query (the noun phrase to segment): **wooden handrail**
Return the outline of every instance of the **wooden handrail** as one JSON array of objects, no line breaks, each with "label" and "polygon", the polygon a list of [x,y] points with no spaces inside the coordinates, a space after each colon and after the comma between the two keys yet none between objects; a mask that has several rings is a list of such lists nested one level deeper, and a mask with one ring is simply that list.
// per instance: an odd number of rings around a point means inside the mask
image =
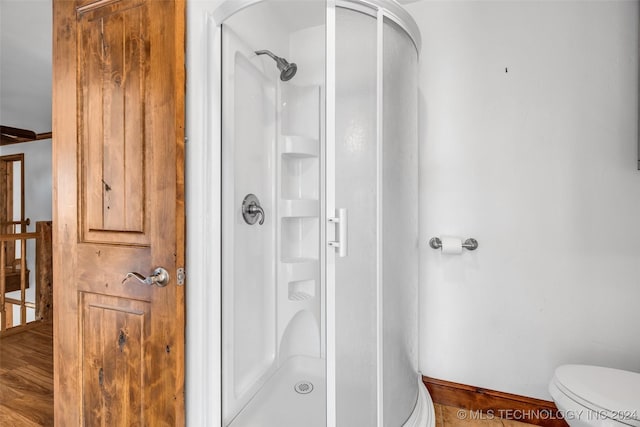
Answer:
[{"label": "wooden handrail", "polygon": [[29,232],[31,233],[27,233],[5,234],[0,234],[0,241],[13,241],[30,239],[34,238],[38,238],[40,235],[40,233],[34,232]]},{"label": "wooden handrail", "polygon": [[7,309],[6,304],[8,303],[10,307],[15,304],[8,301],[5,295],[6,289],[6,278],[7,262],[5,253],[6,243],[10,241],[21,241],[20,250],[20,259],[19,257],[20,266],[19,270],[20,276],[20,325],[26,324],[26,294],[27,280],[26,271],[27,267],[26,262],[26,246],[27,240],[32,239],[36,240],[41,237],[41,233],[21,233],[9,235],[0,235],[0,332],[1,332],[12,326],[12,313],[7,314]]},{"label": "wooden handrail", "polygon": [[[9,303],[15,305],[21,305],[21,301],[18,299],[11,298],[5,297],[5,303]],[[25,306],[28,308],[34,309],[36,308],[36,304],[31,302],[25,302]]]},{"label": "wooden handrail", "polygon": [[[33,233],[0,234],[0,333],[9,327],[15,325],[11,319],[12,315],[8,313],[6,303],[10,307],[16,305],[20,307],[20,321],[19,325],[26,325],[27,321],[27,308],[32,304],[26,303],[26,289],[28,285],[27,272],[26,248],[28,240],[34,240],[36,243],[43,238],[42,232],[37,232]],[[19,261],[20,283],[20,299],[7,298],[5,294],[6,291],[8,266],[5,251],[7,243],[16,241],[23,242],[20,246],[20,257],[15,260]]]},{"label": "wooden handrail", "polygon": [[31,224],[31,222],[29,218],[26,219],[22,221],[20,220],[16,221],[0,222],[0,227],[4,226],[13,225],[25,225],[27,226]]},{"label": "wooden handrail", "polygon": [[[0,234],[0,337],[9,328],[21,328],[27,326],[27,309],[35,309],[36,320],[51,320],[51,300],[52,289],[51,270],[52,266],[51,255],[51,222],[36,222],[36,232],[9,234]],[[36,247],[36,277],[35,282],[36,298],[35,302],[26,302],[26,290],[29,285],[26,257],[26,251],[27,241],[35,241]],[[19,264],[19,269],[11,271],[12,267],[7,265],[8,260],[5,248],[14,241],[21,241],[19,258],[16,253],[16,260]],[[19,298],[9,298],[6,294],[8,273],[19,274],[20,278]],[[12,307],[20,307],[20,323],[13,323]]]},{"label": "wooden handrail", "polygon": [[48,139],[52,138],[52,132],[37,133],[33,131],[5,126],[0,126],[0,145],[6,145],[24,142],[28,142],[37,140]]}]

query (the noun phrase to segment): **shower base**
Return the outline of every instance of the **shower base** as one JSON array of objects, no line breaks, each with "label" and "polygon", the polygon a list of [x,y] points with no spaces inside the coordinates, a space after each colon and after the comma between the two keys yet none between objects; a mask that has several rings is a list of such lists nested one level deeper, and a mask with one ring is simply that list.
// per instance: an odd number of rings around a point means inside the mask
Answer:
[{"label": "shower base", "polygon": [[326,411],[325,359],[300,356],[289,358],[285,363],[261,389],[231,423],[229,427],[326,427],[325,415]]},{"label": "shower base", "polygon": [[[326,427],[326,404],[325,363],[324,359],[301,356],[296,356],[289,359],[270,379],[231,423],[228,427]],[[417,401],[413,412],[403,427],[435,427],[435,416],[433,403],[419,376],[418,385],[419,392]]]}]

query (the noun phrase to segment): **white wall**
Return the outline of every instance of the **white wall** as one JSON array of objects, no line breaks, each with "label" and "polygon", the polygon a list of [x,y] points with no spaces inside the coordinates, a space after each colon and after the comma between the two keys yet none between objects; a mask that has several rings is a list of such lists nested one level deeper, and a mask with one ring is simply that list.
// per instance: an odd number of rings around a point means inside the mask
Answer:
[{"label": "white wall", "polygon": [[0,124],[32,130],[38,132],[51,132],[52,13],[51,0],[0,0]]},{"label": "white wall", "polygon": [[[0,124],[43,132],[51,131],[52,12],[51,0],[0,0]],[[25,153],[25,216],[31,219],[30,231],[35,231],[35,221],[51,220],[52,186],[51,140],[40,141],[0,147],[0,156],[18,153]],[[32,242],[27,245],[27,258],[31,285],[27,293],[27,301],[35,301],[35,246]],[[17,297],[20,293],[13,293],[8,296]],[[15,315],[18,308],[14,307],[14,317],[20,317]],[[28,320],[32,319],[32,313],[28,313]]]},{"label": "white wall", "polygon": [[[637,333],[640,317],[640,171],[636,170],[638,125],[638,1],[423,1],[406,6],[421,27],[423,43],[421,55],[421,311],[421,370],[427,376],[551,400],[546,388],[555,366],[565,363],[589,363],[640,371],[640,344]],[[479,250],[447,257],[427,246],[428,238],[444,234],[478,238]]]}]

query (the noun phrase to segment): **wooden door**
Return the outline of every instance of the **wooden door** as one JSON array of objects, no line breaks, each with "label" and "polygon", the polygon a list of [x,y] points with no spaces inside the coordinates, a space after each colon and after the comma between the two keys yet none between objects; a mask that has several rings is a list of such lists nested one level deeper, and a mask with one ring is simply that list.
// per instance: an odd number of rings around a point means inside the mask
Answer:
[{"label": "wooden door", "polygon": [[[153,426],[184,425],[184,286],[178,280],[178,269],[184,266],[184,0],[54,0],[53,92],[54,246],[54,381],[56,425]],[[167,269],[171,278],[165,287],[144,285],[133,279],[122,282],[128,272],[138,272],[148,277],[157,266]]]}]

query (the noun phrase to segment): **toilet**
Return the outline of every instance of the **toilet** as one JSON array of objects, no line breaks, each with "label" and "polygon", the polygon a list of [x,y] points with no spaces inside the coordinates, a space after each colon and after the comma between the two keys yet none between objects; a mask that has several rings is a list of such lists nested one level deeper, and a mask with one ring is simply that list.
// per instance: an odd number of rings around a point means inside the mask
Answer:
[{"label": "toilet", "polygon": [[611,368],[583,365],[562,365],[556,369],[549,386],[551,396],[567,422],[572,427],[607,427],[630,426],[640,427],[640,374]]}]

